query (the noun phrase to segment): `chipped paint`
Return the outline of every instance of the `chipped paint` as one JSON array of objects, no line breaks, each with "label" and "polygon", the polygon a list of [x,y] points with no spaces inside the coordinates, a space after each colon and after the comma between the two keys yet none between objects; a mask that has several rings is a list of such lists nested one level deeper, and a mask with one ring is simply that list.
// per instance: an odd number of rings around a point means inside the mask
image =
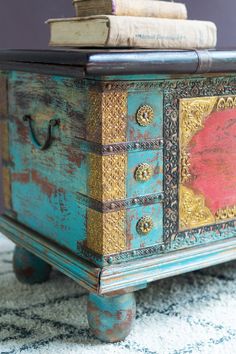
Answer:
[{"label": "chipped paint", "polygon": [[109,297],[104,297],[93,294],[89,295],[87,311],[89,325],[94,335],[101,340],[107,342],[116,342],[124,339],[128,335],[132,328],[134,323],[136,310],[136,305],[134,293],[129,293],[127,294],[120,295]]}]

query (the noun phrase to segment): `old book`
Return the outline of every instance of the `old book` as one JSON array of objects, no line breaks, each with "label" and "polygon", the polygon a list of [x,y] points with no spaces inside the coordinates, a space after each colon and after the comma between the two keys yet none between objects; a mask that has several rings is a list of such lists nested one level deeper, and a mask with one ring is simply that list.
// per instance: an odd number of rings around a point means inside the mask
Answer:
[{"label": "old book", "polygon": [[206,21],[180,20],[162,19],[138,17],[116,16],[92,16],[94,17],[80,18],[56,19],[48,20],[51,32],[50,41],[50,46],[89,47],[120,47],[166,49],[198,49],[211,48],[215,47],[217,39],[217,31],[214,23]]},{"label": "old book", "polygon": [[181,3],[176,3],[163,1],[151,0],[87,0],[75,0],[73,1],[76,11],[76,15],[80,17],[88,16],[101,15],[131,16],[152,17],[162,18],[183,19],[187,19],[187,10],[185,4]]}]

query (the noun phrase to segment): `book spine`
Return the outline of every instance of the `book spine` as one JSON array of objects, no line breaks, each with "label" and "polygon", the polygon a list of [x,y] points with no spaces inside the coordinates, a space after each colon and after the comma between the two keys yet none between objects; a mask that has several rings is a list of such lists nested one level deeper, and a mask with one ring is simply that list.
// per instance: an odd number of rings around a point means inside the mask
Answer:
[{"label": "book spine", "polygon": [[89,0],[85,0],[81,1],[75,0],[74,4],[76,11],[76,15],[79,17],[84,17],[98,15],[107,15],[126,16],[149,17],[163,18],[178,19],[187,19],[187,10],[185,4],[181,3],[170,3],[166,1],[148,0],[145,1],[141,0],[135,0],[135,4],[133,0],[98,0],[95,7],[94,2]]},{"label": "book spine", "polygon": [[109,30],[109,35],[107,39],[106,46],[111,47],[127,47],[142,48],[165,49],[207,49],[216,47],[217,35],[217,31],[214,23],[206,21],[189,21],[165,19],[141,18],[137,21],[134,17],[124,17],[108,16],[110,29]]}]

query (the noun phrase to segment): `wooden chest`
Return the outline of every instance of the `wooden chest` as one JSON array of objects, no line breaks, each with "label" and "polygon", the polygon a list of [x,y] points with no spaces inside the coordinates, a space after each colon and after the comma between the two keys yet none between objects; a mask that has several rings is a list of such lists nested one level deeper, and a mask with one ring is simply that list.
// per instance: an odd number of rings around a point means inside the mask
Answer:
[{"label": "wooden chest", "polygon": [[0,219],[0,230],[17,244],[14,259],[14,268],[18,279],[24,282],[33,283],[47,280],[51,264],[74,279],[89,290],[88,319],[93,332],[99,338],[106,341],[122,340],[129,332],[135,316],[134,291],[145,287],[149,282],[165,277],[197,269],[236,258],[236,169],[236,53],[211,51],[170,52],[154,51],[82,51],[4,51],[0,52],[0,123],[3,202],[4,210]]}]

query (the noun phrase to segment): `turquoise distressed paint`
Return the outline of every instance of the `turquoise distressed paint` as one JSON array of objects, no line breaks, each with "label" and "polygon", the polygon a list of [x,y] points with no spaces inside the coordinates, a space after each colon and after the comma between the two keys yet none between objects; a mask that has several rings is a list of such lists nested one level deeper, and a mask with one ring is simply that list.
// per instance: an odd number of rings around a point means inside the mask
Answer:
[{"label": "turquoise distressed paint", "polygon": [[[87,194],[87,155],[72,145],[74,131],[72,125],[68,124],[67,97],[58,106],[58,99],[63,95],[64,90],[73,102],[72,106],[80,110],[85,109],[78,104],[82,94],[74,89],[74,80],[57,77],[51,77],[43,87],[41,83],[31,81],[32,75],[12,72],[9,85],[9,99],[11,103],[9,110],[9,126],[10,152],[11,159],[15,162],[11,169],[12,175],[12,203],[13,209],[17,214],[17,220],[45,236],[72,250],[77,253],[77,242],[86,240],[86,206],[78,204],[77,193]],[[47,131],[48,118],[59,118],[61,122],[61,128],[53,128],[53,140],[49,149],[42,151],[36,148],[30,140],[29,126],[22,120],[25,114],[35,115],[35,130],[40,141],[44,141]],[[33,89],[30,93],[35,99],[24,98],[21,104],[19,101],[29,87]],[[43,102],[51,98],[51,106],[55,111],[49,110]],[[50,88],[56,84],[57,89],[57,95],[50,94]],[[37,100],[37,91],[41,96]],[[42,98],[44,90],[46,91],[45,97]],[[21,86],[22,92],[18,93]]]},{"label": "turquoise distressed paint", "polygon": [[[131,197],[141,196],[152,193],[161,193],[163,190],[163,152],[160,148],[159,150],[139,152],[134,154],[135,153],[128,154],[128,164],[126,180],[126,188],[127,198],[133,198]],[[137,181],[135,178],[135,172],[138,166],[143,163],[147,163],[152,167],[153,171],[153,176],[149,180],[145,181]]]},{"label": "turquoise distressed paint", "polygon": [[[36,184],[30,183],[23,185],[17,182],[12,184],[12,191],[14,194],[12,201],[14,209],[17,213],[17,220],[21,223],[29,227],[33,230],[39,232],[46,237],[55,241],[59,244],[77,253],[77,242],[82,241],[86,239],[86,207],[77,203],[74,194],[68,192],[64,193],[59,190],[54,193],[50,198],[45,194],[41,190]],[[30,205],[29,202],[29,195],[30,197]]]},{"label": "turquoise distressed paint", "polygon": [[[151,90],[130,92],[128,96],[128,118],[127,139],[131,141],[144,141],[148,139],[155,139],[163,137],[163,99],[161,91],[157,89]],[[154,115],[153,121],[150,125],[146,126],[141,126],[137,124],[136,117],[137,110],[144,105],[148,105],[153,109]]]},{"label": "turquoise distressed paint", "polygon": [[[152,205],[133,209],[128,209],[126,218],[127,228],[126,233],[127,231],[127,245],[128,249],[137,249],[147,247],[159,243],[163,243],[163,205],[159,203],[159,204]],[[152,218],[154,224],[152,230],[148,234],[144,235],[139,234],[137,230],[137,224],[140,219],[146,216],[148,216]]]},{"label": "turquoise distressed paint", "polygon": [[108,297],[104,297],[93,294],[89,294],[87,315],[90,328],[95,336],[101,340],[107,342],[116,342],[124,339],[130,332],[132,328],[135,319],[136,307],[135,297],[134,293],[130,293],[126,294]]}]

